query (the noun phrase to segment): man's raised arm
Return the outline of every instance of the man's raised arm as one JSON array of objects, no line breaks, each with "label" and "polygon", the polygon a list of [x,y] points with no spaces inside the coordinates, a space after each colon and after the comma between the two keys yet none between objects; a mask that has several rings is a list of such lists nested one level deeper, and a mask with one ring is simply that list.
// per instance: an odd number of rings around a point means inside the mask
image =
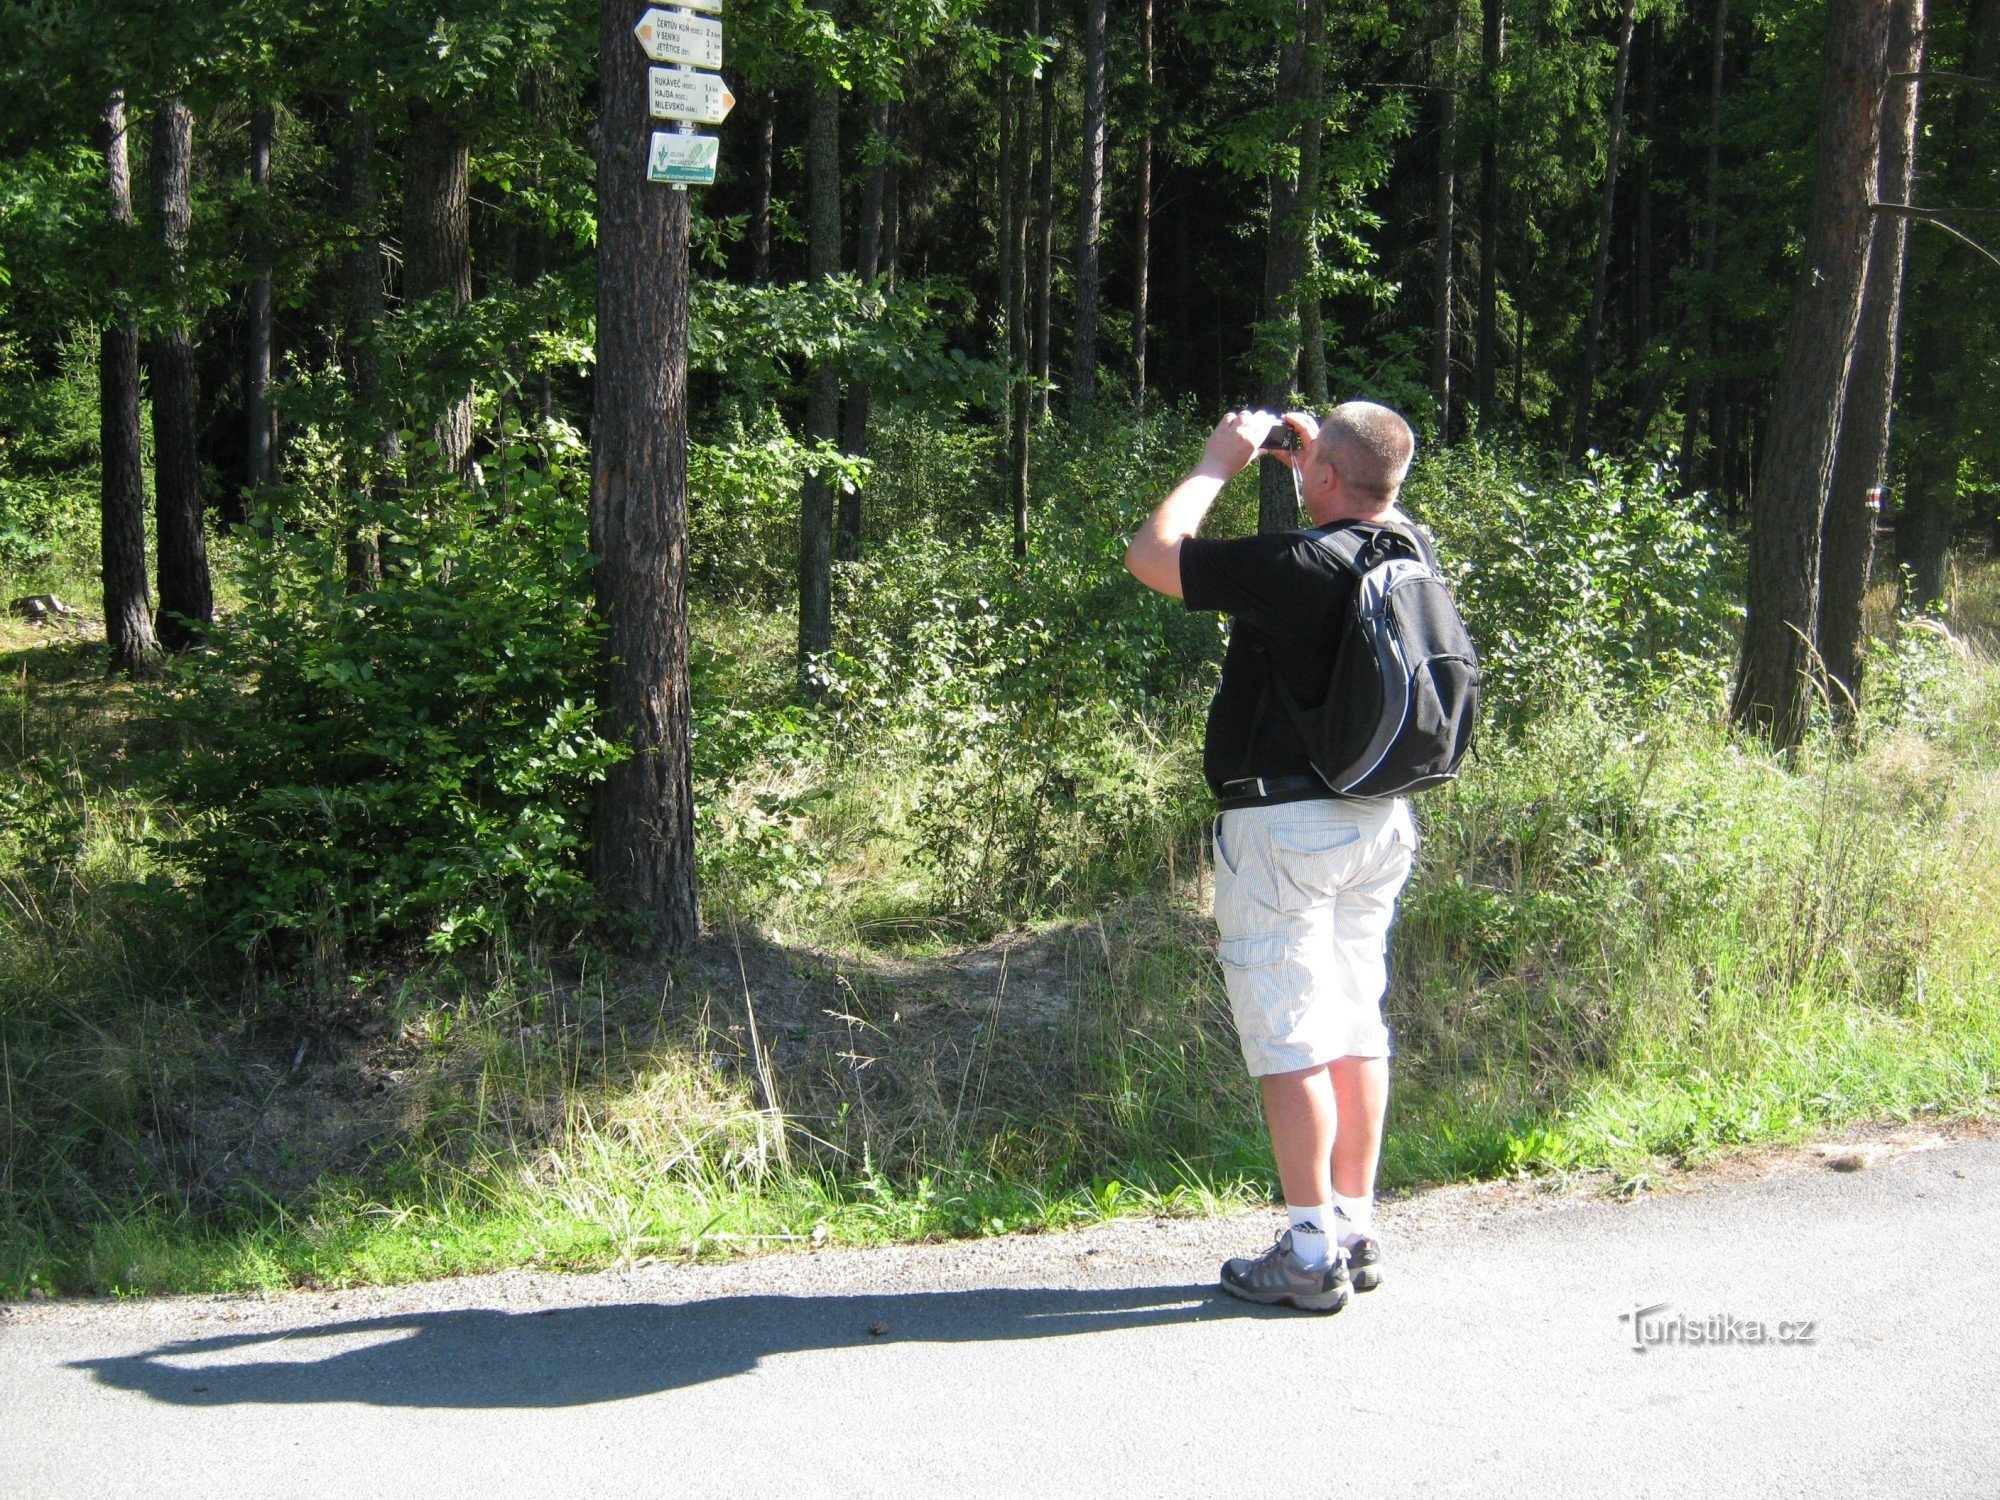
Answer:
[{"label": "man's raised arm", "polygon": [[[1223,486],[1251,463],[1277,420],[1271,414],[1257,411],[1240,411],[1227,414],[1212,432],[1196,465],[1150,515],[1128,546],[1125,563],[1129,571],[1145,586],[1174,598],[1183,597],[1180,566],[1181,542],[1194,536]],[[1291,453],[1274,455],[1289,463]]]}]

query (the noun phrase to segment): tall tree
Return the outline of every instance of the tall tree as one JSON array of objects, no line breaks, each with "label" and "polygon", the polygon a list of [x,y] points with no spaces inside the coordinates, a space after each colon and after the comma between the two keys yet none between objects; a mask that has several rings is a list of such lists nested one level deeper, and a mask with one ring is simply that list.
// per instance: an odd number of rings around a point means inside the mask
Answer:
[{"label": "tall tree", "polygon": [[754,148],[755,184],[749,236],[752,248],[751,285],[762,285],[770,280],[772,213],[775,153],[776,87],[767,84],[758,94],[756,143]]},{"label": "tall tree", "polygon": [[[816,462],[807,472],[802,485],[800,526],[798,671],[803,691],[817,691],[812,665],[832,648],[831,571],[835,501],[832,483]],[[808,280],[818,288],[839,274],[842,239],[839,154],[839,89],[829,78],[816,79],[809,102],[806,153],[808,209]],[[817,445],[835,443],[840,435],[840,369],[836,356],[826,352],[815,359],[809,378],[805,420],[807,440]]]},{"label": "tall tree", "polygon": [[110,232],[108,288],[112,306],[100,338],[101,563],[104,613],[110,670],[135,675],[151,674],[161,653],[154,631],[145,557],[145,505],[140,403],[139,336],[124,268],[131,263],[135,224],[124,91],[112,91],[99,117],[108,192]]},{"label": "tall tree", "polygon": [[376,131],[372,121],[361,107],[350,104],[341,143],[339,173],[349,238],[342,251],[343,313],[340,347],[342,368],[360,422],[349,443],[355,496],[345,538],[347,588],[353,593],[368,590],[380,582],[382,565],[379,537],[385,508],[393,495],[402,455],[398,424],[384,408],[379,339],[384,307],[381,212],[375,178]]},{"label": "tall tree", "polygon": [[[1694,481],[1697,433],[1713,362],[1716,292],[1715,284],[1719,238],[1720,149],[1729,9],[1729,0],[1716,0],[1711,45],[1709,99],[1700,281],[1700,307],[1695,358],[1687,386],[1681,449],[1681,471],[1684,488],[1692,489]],[[1716,434],[1710,430],[1710,448],[1716,447]]]},{"label": "tall tree", "polygon": [[1299,146],[1299,184],[1298,223],[1301,289],[1297,299],[1301,356],[1300,371],[1302,394],[1308,405],[1322,409],[1330,401],[1325,352],[1322,306],[1319,284],[1319,229],[1322,206],[1323,140],[1326,111],[1325,86],[1326,0],[1304,0],[1304,48],[1301,90],[1303,113]]},{"label": "tall tree", "polygon": [[1619,25],[1612,96],[1606,133],[1606,163],[1600,203],[1590,300],[1585,322],[1569,449],[1572,459],[1581,459],[1589,447],[1589,428],[1594,402],[1602,327],[1607,292],[1617,179],[1624,132],[1624,119],[1637,5],[1637,0],[1624,0]]},{"label": "tall tree", "polygon": [[1499,78],[1504,48],[1503,0],[1481,0],[1481,43],[1479,99],[1480,175],[1479,280],[1475,358],[1475,402],[1481,429],[1486,431],[1495,420],[1496,378],[1498,349],[1497,270],[1500,206],[1499,154],[1500,132]]},{"label": "tall tree", "polygon": [[[887,101],[876,101],[870,110],[865,152],[867,169],[855,250],[856,273],[865,292],[876,291],[880,276],[887,177],[892,146],[890,135],[891,107]],[[865,456],[868,449],[868,429],[872,398],[871,386],[865,376],[857,376],[849,383],[843,421],[843,450],[850,455]],[[835,551],[840,558],[852,560],[861,556],[863,498],[859,485],[850,485],[839,497]]]},{"label": "tall tree", "polygon": [[[414,99],[408,107],[410,133],[405,152],[404,255],[404,299],[411,304],[436,299],[444,312],[456,314],[469,307],[472,295],[470,220],[470,154],[468,140],[450,113],[425,99]],[[432,428],[441,466],[449,472],[461,471],[469,458],[473,434],[473,399],[470,390],[445,391]]]},{"label": "tall tree", "polygon": [[[1908,222],[1902,216],[1884,215],[1875,222],[1864,290],[1861,320],[1842,416],[1822,535],[1822,571],[1816,639],[1828,675],[1837,685],[1834,704],[1837,716],[1851,710],[1860,688],[1862,669],[1862,610],[1872,559],[1875,519],[1869,491],[1885,484],[1896,380]],[[1879,156],[1874,197],[1885,204],[1909,203],[1918,130],[1918,74],[1923,54],[1925,0],[1891,0],[1886,69],[1891,79],[1882,107]]]},{"label": "tall tree", "polygon": [[1036,416],[1045,418],[1049,413],[1052,364],[1053,255],[1056,206],[1054,183],[1054,161],[1056,146],[1056,60],[1046,63],[1043,84],[1040,90],[1040,143],[1036,168],[1036,226],[1035,269],[1032,282],[1034,298],[1034,322],[1031,360]]},{"label": "tall tree", "polygon": [[[1903,428],[1911,441],[1895,531],[1899,560],[1910,570],[1910,601],[1925,607],[1942,594],[1946,560],[1956,516],[1968,429],[1977,430],[1983,404],[1974,377],[1979,367],[1970,293],[1989,287],[1993,268],[1961,242],[1948,238],[1936,247],[1935,259],[1910,311],[1919,318],[1910,341],[1909,391]],[[1938,159],[1926,170],[1926,196],[1951,208],[2000,213],[1992,192],[2000,175],[1991,84],[2000,65],[2000,0],[1972,0],[1965,11],[1964,42],[1958,61],[1955,106],[1933,133]]]},{"label": "tall tree", "polygon": [[1888,37],[1888,6],[1885,0],[1830,0],[1810,217],[1802,252],[1802,268],[1752,505],[1746,592],[1747,611],[1732,715],[1785,748],[1800,741],[1808,724],[1824,513],[1859,326],[1873,225],[1868,203],[1876,172]]},{"label": "tall tree", "polygon": [[1452,438],[1452,360],[1454,337],[1456,206],[1456,179],[1459,124],[1459,58],[1462,11],[1460,0],[1444,0],[1444,28],[1438,51],[1439,132],[1435,182],[1431,383],[1441,443]]},{"label": "tall tree", "polygon": [[[1026,78],[1016,80],[1007,103],[1014,111],[1015,152],[1008,192],[1013,214],[1008,227],[1010,278],[1006,291],[1008,334],[1008,481],[1014,558],[1025,559],[1028,551],[1029,472],[1032,396],[1028,381],[1031,346],[1028,287],[1030,198],[1035,142],[1031,129],[1035,116],[1036,82]],[[1028,30],[1031,37],[1040,30],[1039,0],[1028,0]]]},{"label": "tall tree", "polygon": [[274,431],[269,396],[273,360],[272,271],[269,231],[269,187],[275,120],[275,108],[267,99],[256,106],[251,114],[249,173],[253,214],[251,240],[252,273],[248,292],[245,383],[250,489],[260,500],[272,477]]},{"label": "tall tree", "polygon": [[1154,0],[1141,0],[1140,63],[1140,85],[1141,137],[1139,141],[1135,198],[1134,264],[1133,368],[1135,408],[1143,412],[1147,400],[1147,335],[1151,240],[1154,136],[1155,37],[1154,32]]},{"label": "tall tree", "polygon": [[1076,308],[1074,321],[1070,396],[1073,407],[1086,408],[1095,401],[1098,364],[1098,318],[1101,276],[1100,243],[1107,146],[1107,0],[1084,0],[1082,158],[1079,187],[1075,259]]},{"label": "tall tree", "polygon": [[[1259,399],[1265,408],[1278,413],[1291,407],[1297,389],[1300,347],[1298,285],[1304,264],[1304,225],[1296,156],[1278,152],[1267,172],[1269,213],[1256,348]],[[1307,45],[1304,0],[1294,0],[1292,26],[1280,44],[1273,112],[1286,145],[1296,137],[1304,89]],[[1299,521],[1294,470],[1268,457],[1259,463],[1259,532],[1270,533],[1294,529]]]},{"label": "tall tree", "polygon": [[595,411],[592,430],[591,534],[597,603],[604,628],[598,704],[601,733],[634,752],[609,770],[597,793],[592,832],[591,870],[599,899],[621,922],[621,937],[644,949],[675,951],[689,946],[700,931],[695,871],[688,656],[686,442],[687,438],[688,194],[646,182],[649,132],[646,59],[632,37],[640,0],[601,0]]},{"label": "tall tree", "polygon": [[199,408],[193,339],[187,303],[188,254],[192,212],[193,115],[178,97],[168,97],[156,108],[150,142],[153,218],[163,280],[157,328],[147,345],[147,364],[152,397],[155,462],[155,511],[159,613],[156,629],[162,646],[180,652],[197,643],[215,615],[205,542],[201,467],[198,446]]}]

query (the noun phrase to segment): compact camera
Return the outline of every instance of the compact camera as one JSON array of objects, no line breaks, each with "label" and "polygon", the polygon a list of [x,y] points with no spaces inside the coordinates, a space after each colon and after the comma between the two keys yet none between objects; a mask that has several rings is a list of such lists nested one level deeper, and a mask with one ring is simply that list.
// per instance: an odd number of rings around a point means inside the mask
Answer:
[{"label": "compact camera", "polygon": [[1266,437],[1260,447],[1260,452],[1279,451],[1297,451],[1300,447],[1300,437],[1295,427],[1281,417]]}]

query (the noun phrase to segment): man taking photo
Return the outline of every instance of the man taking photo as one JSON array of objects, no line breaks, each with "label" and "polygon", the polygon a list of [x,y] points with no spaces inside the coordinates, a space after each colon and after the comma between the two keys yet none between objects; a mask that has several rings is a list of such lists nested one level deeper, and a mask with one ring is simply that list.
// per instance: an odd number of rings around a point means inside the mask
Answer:
[{"label": "man taking photo", "polygon": [[1140,582],[1197,610],[1223,612],[1233,621],[1221,679],[1207,721],[1203,770],[1221,808],[1214,827],[1214,913],[1229,1000],[1247,1066],[1258,1082],[1290,1224],[1264,1256],[1226,1262],[1221,1285],[1246,1300],[1330,1313],[1380,1283],[1382,1258],[1371,1220],[1392,1049],[1383,1016],[1389,930],[1419,842],[1405,797],[1336,795],[1318,773],[1294,714],[1279,710],[1275,688],[1290,689],[1286,707],[1325,700],[1358,581],[1308,530],[1209,540],[1195,534],[1223,486],[1255,460],[1281,423],[1290,425],[1300,445],[1270,454],[1293,468],[1302,506],[1321,535],[1356,523],[1420,535],[1395,503],[1415,449],[1411,428],[1395,411],[1370,402],[1348,402],[1318,421],[1303,413],[1230,412],[1210,435],[1199,462],[1151,515],[1127,548],[1126,566]]}]

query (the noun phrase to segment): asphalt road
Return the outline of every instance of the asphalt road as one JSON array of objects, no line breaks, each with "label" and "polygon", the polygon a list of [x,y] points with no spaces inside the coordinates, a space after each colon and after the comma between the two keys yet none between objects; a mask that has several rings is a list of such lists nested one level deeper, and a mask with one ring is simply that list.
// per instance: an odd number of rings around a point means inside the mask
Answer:
[{"label": "asphalt road", "polygon": [[[1331,1318],[1245,1307],[1212,1291],[1215,1262],[1267,1242],[1278,1217],[1112,1223],[1082,1232],[909,1249],[781,1255],[723,1266],[654,1266],[588,1276],[503,1275],[413,1288],[123,1304],[41,1304],[0,1309],[0,1494],[8,1497],[893,1495],[1232,1496],[1974,1496],[2000,1495],[2000,1139],[1903,1134],[1842,1172],[1812,1150],[1740,1162],[1630,1198],[1521,1185],[1427,1192],[1385,1210],[1390,1281]],[[1644,1327],[1676,1341],[1636,1349],[1631,1312],[1655,1306]],[[1779,1325],[1804,1322],[1811,1338],[1779,1341]]]}]

